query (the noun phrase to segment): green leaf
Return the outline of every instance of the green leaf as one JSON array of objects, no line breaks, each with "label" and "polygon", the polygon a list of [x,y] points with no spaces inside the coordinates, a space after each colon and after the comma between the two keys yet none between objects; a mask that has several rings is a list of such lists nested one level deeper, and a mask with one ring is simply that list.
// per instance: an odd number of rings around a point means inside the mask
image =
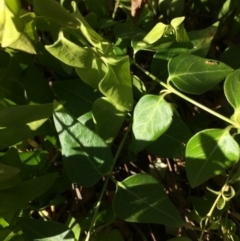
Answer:
[{"label": "green leaf", "polygon": [[228,101],[232,106],[235,110],[239,108],[240,108],[240,94],[239,96],[240,90],[240,69],[239,69],[228,75],[224,83],[224,92],[226,97]]},{"label": "green leaf", "polygon": [[[99,88],[102,93],[112,102],[122,108],[126,110],[131,111],[133,106],[132,82],[132,76],[131,78],[130,68],[129,57],[127,56],[117,61],[111,61],[111,63],[108,63],[108,69],[107,73],[100,83],[99,84]],[[104,60],[107,62],[110,60]]]},{"label": "green leaf", "polygon": [[185,151],[186,145],[188,141],[191,137],[191,133],[188,127],[180,118],[177,114],[173,116],[173,118],[172,122],[169,128],[156,140],[147,147],[147,149],[151,154],[164,158],[183,158],[185,154]]},{"label": "green leaf", "polygon": [[169,75],[168,79],[174,83],[174,85],[182,91],[193,94],[201,94],[209,90],[225,78],[234,70],[223,63],[214,60],[210,60],[188,54],[181,54],[176,57],[171,59],[168,65]]},{"label": "green leaf", "polygon": [[133,129],[134,139],[133,146],[134,152],[138,152],[143,149],[148,145],[159,137],[167,130],[171,123],[173,114],[170,104],[165,101],[163,96],[150,95],[146,95],[140,99],[136,106],[134,110],[133,123]]},{"label": "green leaf", "polygon": [[151,176],[147,174],[138,174],[130,177],[121,182],[118,183],[116,192],[113,203],[113,209],[116,215],[120,218],[130,222],[153,223],[163,224],[169,226],[179,227],[184,223],[179,213],[170,201],[167,196],[163,188],[159,182]]},{"label": "green leaf", "polygon": [[76,28],[79,26],[79,23],[77,19],[59,4],[57,1],[53,0],[48,0],[47,4],[47,8],[46,6],[46,2],[43,0],[33,0],[34,12],[39,15],[44,16],[51,19],[55,21],[61,25],[69,27]]},{"label": "green leaf", "polygon": [[219,22],[216,22],[211,26],[205,29],[188,32],[188,34],[190,41],[193,45],[193,49],[190,52],[200,57],[206,57],[207,53],[208,54],[211,43],[218,29]]},{"label": "green leaf", "polygon": [[91,131],[85,126],[78,122],[63,110],[55,112],[54,117],[55,126],[57,130],[62,148],[62,152],[64,164],[65,169],[70,179],[80,185],[85,186],[91,186],[97,183],[101,177],[107,174],[111,170],[113,163],[113,159],[112,154],[110,149],[100,137]]},{"label": "green leaf", "polygon": [[77,118],[82,124],[85,119],[85,114],[91,111],[94,101],[100,97],[102,95],[97,91],[95,90],[85,83],[78,79],[76,79],[70,80],[72,79],[65,81],[60,81],[54,82],[52,87],[54,91],[59,99],[59,100],[63,102],[66,109],[76,118]]},{"label": "green leaf", "polygon": [[88,70],[90,65],[91,67],[92,60],[94,56],[93,55],[93,51],[89,48],[84,48],[77,45],[73,43],[65,38],[62,31],[59,33],[59,37],[57,41],[52,45],[45,46],[47,50],[48,51],[55,57],[63,62],[68,65],[79,68],[88,68]]},{"label": "green leaf", "polygon": [[189,182],[192,187],[195,187],[201,184],[210,178],[211,178],[224,172],[228,168],[234,165],[239,159],[240,154],[239,147],[236,141],[233,139],[228,130],[214,129],[209,129],[200,132],[193,136],[189,141],[186,148],[186,169]]},{"label": "green leaf", "polygon": [[46,151],[36,151],[20,152],[19,154],[16,148],[9,148],[7,152],[2,156],[0,157],[0,161],[7,165],[9,165],[16,168],[20,170],[20,176],[21,176],[23,180],[29,179],[29,178],[34,176],[39,172],[41,168],[43,168],[46,163],[46,160],[48,156],[48,152]]},{"label": "green leaf", "polygon": [[186,17],[177,17],[179,18],[175,18],[171,21],[171,25],[174,29],[176,33],[176,40],[179,42],[188,42],[189,40],[188,36],[184,27],[183,22],[185,18]]},{"label": "green leaf", "polygon": [[111,143],[117,135],[121,127],[126,116],[127,112],[118,108],[116,105],[106,98],[98,98],[94,103],[92,111],[93,116],[95,123],[95,129],[97,134],[107,142],[105,143]]},{"label": "green leaf", "polygon": [[25,105],[15,106],[3,109],[0,113],[0,133],[1,137],[0,142],[0,149],[4,148],[17,143],[29,137],[36,135],[39,127],[52,115],[53,109],[53,104],[45,104],[43,105],[35,105],[31,106]]},{"label": "green leaf", "polygon": [[18,15],[20,10],[20,5],[18,0],[11,1],[11,2],[8,0],[5,2],[4,11],[5,19],[3,32],[2,35],[2,39],[0,39],[1,44],[3,48],[7,47],[14,43],[15,42],[21,37],[24,26],[22,21],[21,20]]},{"label": "green leaf", "polygon": [[74,235],[71,230],[70,230],[63,224],[52,221],[48,221],[36,220],[22,217],[18,219],[18,222],[22,230],[24,235],[28,240],[43,241],[60,241],[64,240],[69,241],[74,241]]},{"label": "green leaf", "polygon": [[[25,75],[20,79],[21,80],[17,83],[24,87],[25,93],[27,97],[28,103],[44,104],[48,103],[53,102],[54,98],[54,95],[49,85],[49,82],[39,70],[39,69],[32,65],[30,65],[27,69]],[[31,80],[35,79],[34,80],[34,81]]]},{"label": "green leaf", "polygon": [[156,24],[148,34],[144,37],[142,41],[146,42],[146,44],[152,44],[158,40],[162,37],[165,31],[168,26],[160,22]]},{"label": "green leaf", "polygon": [[18,174],[20,170],[14,167],[0,163],[0,183],[5,181],[9,179],[10,179]]},{"label": "green leaf", "polygon": [[53,186],[53,185],[57,179],[58,175],[58,173],[49,173],[42,176],[28,180],[27,180],[23,182],[19,185],[10,189],[7,189],[4,193],[11,195],[12,194],[17,197],[22,199],[23,200],[27,203],[39,197],[45,193],[49,188]]}]

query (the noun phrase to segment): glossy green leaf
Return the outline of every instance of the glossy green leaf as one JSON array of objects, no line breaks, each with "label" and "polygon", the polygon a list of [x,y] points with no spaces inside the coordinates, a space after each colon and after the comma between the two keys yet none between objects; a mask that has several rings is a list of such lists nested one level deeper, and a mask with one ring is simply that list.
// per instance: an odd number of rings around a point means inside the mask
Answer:
[{"label": "glossy green leaf", "polygon": [[169,80],[171,80],[176,87],[185,92],[193,94],[201,94],[209,90],[225,78],[233,71],[230,67],[218,61],[205,59],[203,58],[188,54],[181,54],[176,57],[172,58],[169,62],[168,66],[169,74]]},{"label": "glossy green leaf", "polygon": [[46,6],[46,2],[43,0],[33,0],[33,4],[35,13],[39,15],[44,16],[51,19],[64,26],[75,28],[79,27],[79,23],[77,19],[59,4],[57,1],[53,0],[48,0],[47,7]]},{"label": "glossy green leaf", "polygon": [[30,219],[31,218],[28,218],[22,217],[18,219],[18,222],[23,232],[24,236],[26,236],[28,240],[45,241],[60,241],[64,240],[69,241],[75,241],[74,236],[74,235],[71,230],[70,230],[63,224],[57,222],[51,221],[46,221]]},{"label": "glossy green leaf", "polygon": [[183,158],[185,154],[185,151],[186,145],[188,141],[191,137],[191,133],[188,127],[180,118],[177,114],[173,116],[173,118],[172,122],[169,128],[156,140],[147,147],[147,149],[151,154],[164,158]]},{"label": "glossy green leaf", "polygon": [[201,184],[211,178],[222,173],[227,169],[235,164],[239,160],[240,154],[239,147],[237,143],[229,133],[228,130],[214,129],[208,129],[210,130],[205,130],[198,133],[191,138],[187,144],[186,151],[186,169],[189,182],[192,187],[195,187]]},{"label": "glossy green leaf", "polygon": [[89,113],[92,109],[93,104],[95,100],[101,96],[101,94],[97,91],[92,88],[88,85],[78,79],[73,79],[71,80],[54,82],[52,87],[59,100],[63,102],[66,109],[68,109],[70,113],[82,123],[84,123],[86,113]]},{"label": "glossy green leaf", "polygon": [[[112,102],[116,105],[117,105],[126,110],[131,111],[133,106],[132,82],[132,76],[131,78],[130,68],[129,57],[127,56],[117,61],[112,61],[112,62],[108,64],[108,69],[107,73],[100,83],[99,84],[99,88],[102,93]],[[106,62],[110,62],[107,59]]]},{"label": "glossy green leaf", "polygon": [[176,40],[179,42],[188,42],[189,40],[188,36],[184,27],[183,22],[185,18],[186,17],[177,17],[179,18],[175,18],[171,21],[171,25],[174,29],[176,34]]},{"label": "glossy green leaf", "polygon": [[133,132],[134,136],[133,147],[134,152],[138,152],[143,149],[148,145],[159,137],[167,130],[171,123],[173,114],[170,104],[167,103],[162,96],[150,95],[146,95],[140,99],[136,106],[134,110],[133,123]]},{"label": "glossy green leaf", "polygon": [[143,41],[147,43],[148,44],[152,44],[158,40],[162,37],[168,25],[163,24],[163,23],[160,22],[156,24],[153,28],[143,39]]},{"label": "glossy green leaf", "polygon": [[105,143],[111,143],[117,135],[118,134],[121,127],[126,116],[127,112],[123,110],[121,110],[110,101],[106,98],[98,98],[94,103],[92,111],[93,116],[95,123],[95,129],[97,134],[107,142]]},{"label": "glossy green leaf", "polygon": [[240,94],[239,96],[240,90],[240,69],[239,69],[228,75],[224,83],[224,92],[226,97],[228,101],[232,106],[235,110],[239,108],[240,108]]},{"label": "glossy green leaf", "polygon": [[85,186],[91,186],[97,183],[100,178],[105,175],[111,170],[113,163],[113,159],[112,154],[110,149],[100,137],[79,122],[78,122],[63,110],[55,112],[54,117],[55,126],[57,130],[62,148],[62,153],[64,162],[64,166],[67,173],[70,179],[80,185]]},{"label": "glossy green leaf", "polygon": [[179,227],[182,226],[183,222],[182,218],[177,210],[170,201],[168,197],[163,188],[159,182],[151,176],[147,174],[136,174],[126,179],[122,182],[118,183],[116,192],[113,203],[113,209],[116,215],[120,218],[130,222],[153,223],[163,224],[169,226]]}]

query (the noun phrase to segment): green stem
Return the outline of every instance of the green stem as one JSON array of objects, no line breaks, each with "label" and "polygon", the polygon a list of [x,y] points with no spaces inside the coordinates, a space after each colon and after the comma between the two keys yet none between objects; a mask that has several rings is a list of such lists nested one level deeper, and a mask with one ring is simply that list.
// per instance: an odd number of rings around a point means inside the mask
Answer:
[{"label": "green stem", "polygon": [[[103,197],[107,187],[108,182],[111,177],[111,175],[112,169],[106,178],[105,182],[103,187],[98,201],[96,205],[94,213],[89,229],[87,236],[85,240],[85,241],[89,241],[91,237],[91,235],[93,231],[94,225],[95,227],[98,212],[102,202]],[[120,154],[127,137],[128,134],[130,130],[130,125],[124,135],[123,139],[122,140],[114,157],[113,162],[115,164]],[[114,166],[115,165],[113,165],[112,170]]]},{"label": "green stem", "polygon": [[175,94],[198,107],[211,114],[223,120],[236,127],[236,128],[240,128],[240,124],[237,123],[222,115],[203,105],[197,102],[183,94],[172,87],[172,86],[165,83],[160,80],[149,72],[147,71],[139,65],[133,60],[130,60],[131,63],[143,72],[153,80],[158,82],[158,83],[164,87],[170,92]]},{"label": "green stem", "polygon": [[112,16],[112,19],[114,19],[116,15],[117,10],[120,4],[120,1],[122,0],[116,0],[116,1],[114,9]]}]

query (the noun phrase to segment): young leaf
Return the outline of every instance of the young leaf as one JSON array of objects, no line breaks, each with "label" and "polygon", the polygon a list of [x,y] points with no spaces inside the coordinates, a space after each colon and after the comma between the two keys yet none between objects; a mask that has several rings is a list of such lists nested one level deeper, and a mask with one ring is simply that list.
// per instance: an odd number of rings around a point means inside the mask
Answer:
[{"label": "young leaf", "polygon": [[110,101],[106,98],[98,98],[94,103],[92,111],[93,116],[95,123],[95,125],[96,133],[106,141],[106,143],[111,143],[117,135],[121,126],[122,126],[124,120],[126,116],[126,111],[120,109],[116,106]]},{"label": "young leaf", "polygon": [[162,37],[167,27],[168,26],[164,24],[160,22],[156,24],[150,32],[146,35],[142,41],[146,42],[148,44],[152,44],[158,40]]},{"label": "young leaf", "polygon": [[193,94],[201,94],[209,90],[225,78],[234,70],[223,63],[214,60],[210,60],[188,54],[181,54],[176,57],[172,58],[169,62],[168,67],[169,73],[169,77],[168,79],[174,83],[174,85],[182,91]]},{"label": "young leaf", "polygon": [[239,160],[240,154],[239,147],[236,141],[232,137],[227,130],[215,129],[209,129],[200,132],[195,135],[191,138],[187,144],[186,151],[186,169],[189,182],[192,187],[195,187],[201,184],[210,178],[220,174],[225,170],[235,164]]},{"label": "young leaf", "polygon": [[113,209],[116,215],[120,218],[130,222],[153,223],[163,224],[169,226],[179,227],[184,223],[179,213],[168,198],[163,188],[156,179],[151,176],[147,174],[138,174],[130,177],[121,182],[118,183],[116,192],[113,203]]},{"label": "young leaf", "polygon": [[57,130],[62,148],[62,152],[65,169],[70,179],[80,185],[85,186],[91,186],[97,183],[101,177],[107,174],[111,170],[113,163],[113,159],[112,154],[110,149],[100,137],[79,122],[78,122],[63,110],[60,110],[54,113],[54,118],[55,126]]},{"label": "young leaf", "polygon": [[132,84],[132,79],[130,71],[130,65],[128,56],[127,56],[117,61],[112,61],[110,62],[107,58],[106,62],[108,63],[108,72],[99,84],[99,88],[100,90],[110,101],[124,109],[130,111],[132,110],[133,103]]},{"label": "young leaf", "polygon": [[185,18],[186,17],[176,17],[178,18],[174,18],[171,22],[171,25],[174,29],[176,33],[176,40],[179,42],[188,42],[189,40],[188,36],[184,27],[183,22]]},{"label": "young leaf", "polygon": [[170,104],[167,103],[162,96],[150,95],[144,95],[139,101],[136,106],[134,110],[133,129],[134,139],[133,146],[134,152],[138,152],[143,149],[148,145],[159,137],[167,130],[171,123],[173,114]]},{"label": "young leaf", "polygon": [[24,234],[24,236],[26,236],[28,240],[34,240],[38,241],[42,240],[47,241],[59,240],[74,241],[74,235],[71,230],[70,230],[63,224],[57,222],[51,221],[36,220],[28,218],[22,217],[18,219],[18,222]]}]

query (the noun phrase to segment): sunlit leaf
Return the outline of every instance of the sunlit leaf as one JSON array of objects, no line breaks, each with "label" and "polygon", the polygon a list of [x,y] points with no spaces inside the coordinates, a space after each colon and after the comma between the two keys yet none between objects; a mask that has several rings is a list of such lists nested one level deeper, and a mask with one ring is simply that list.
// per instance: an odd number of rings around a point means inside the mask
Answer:
[{"label": "sunlit leaf", "polygon": [[189,141],[186,148],[186,169],[189,182],[192,187],[195,187],[201,184],[211,178],[222,173],[227,169],[235,164],[239,160],[240,154],[239,147],[237,143],[230,134],[228,130],[214,129],[209,129],[200,132],[193,136]]},{"label": "sunlit leaf", "polygon": [[225,78],[234,70],[223,63],[214,60],[210,60],[188,54],[181,54],[176,57],[172,58],[169,62],[168,66],[169,74],[169,80],[171,80],[176,87],[185,92],[193,94],[201,94],[209,90]]},{"label": "sunlit leaf", "polygon": [[133,147],[133,151],[138,152],[154,141],[159,137],[167,130],[171,123],[173,114],[170,104],[167,103],[162,96],[152,95],[144,95],[139,101],[136,106],[134,110],[133,131],[134,136]]},{"label": "sunlit leaf", "polygon": [[99,88],[102,93],[112,102],[116,105],[117,105],[126,110],[132,110],[133,104],[132,83],[132,79],[130,71],[130,65],[128,56],[125,57],[117,61],[113,61],[109,63],[108,59],[106,61],[108,64],[108,69],[107,73],[100,83],[99,84]]}]

